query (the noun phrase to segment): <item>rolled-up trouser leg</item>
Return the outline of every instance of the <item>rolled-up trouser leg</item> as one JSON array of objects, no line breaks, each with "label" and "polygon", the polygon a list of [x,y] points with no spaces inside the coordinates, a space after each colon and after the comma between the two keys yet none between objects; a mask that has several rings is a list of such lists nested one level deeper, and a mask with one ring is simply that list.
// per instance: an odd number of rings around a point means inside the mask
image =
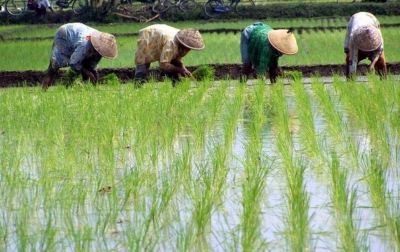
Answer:
[{"label": "rolled-up trouser leg", "polygon": [[146,64],[140,65],[137,65],[135,68],[135,72],[134,79],[137,83],[141,84],[146,81],[148,80],[149,71],[150,65],[150,63]]}]

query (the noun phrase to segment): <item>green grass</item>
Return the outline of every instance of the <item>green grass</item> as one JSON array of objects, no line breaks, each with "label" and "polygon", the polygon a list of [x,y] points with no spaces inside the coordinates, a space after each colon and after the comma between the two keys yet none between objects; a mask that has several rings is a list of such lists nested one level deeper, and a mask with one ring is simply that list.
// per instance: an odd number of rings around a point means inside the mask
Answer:
[{"label": "green grass", "polygon": [[[391,76],[385,82],[369,74],[367,83],[343,82],[335,75],[332,85],[324,85],[319,78],[313,78],[310,85],[305,86],[297,76],[289,79],[290,85],[283,85],[281,78],[276,85],[266,85],[264,79],[257,79],[246,85],[232,80],[215,81],[208,79],[193,82],[187,78],[174,87],[168,79],[160,83],[152,81],[136,89],[133,83],[121,84],[111,76],[95,87],[78,79],[67,89],[61,82],[44,93],[40,87],[9,88],[0,90],[0,188],[2,195],[0,202],[0,250],[87,251],[160,251],[272,251],[282,249],[292,251],[317,251],[321,249],[352,251],[400,250],[398,191],[400,112],[398,80]],[[344,32],[313,32],[298,34],[299,54],[281,58],[282,64],[329,64],[343,61],[342,43]],[[2,43],[3,55],[9,60],[0,62],[1,70],[43,70],[47,66],[52,40],[10,41]],[[239,34],[204,34],[206,50],[191,53],[184,59],[187,65],[240,62],[239,47]],[[132,67],[136,44],[135,37],[118,37],[119,57],[113,61],[103,59],[99,67]],[[395,28],[383,30],[388,60],[397,58]],[[118,26],[115,31],[138,28]],[[43,30],[37,33],[44,37],[49,31]],[[23,30],[29,36],[35,32]]]},{"label": "green grass", "polygon": [[[280,65],[301,65],[324,64],[342,64],[344,61],[344,55],[342,46],[344,34],[338,31],[333,33],[311,32],[308,34],[296,35],[299,46],[299,51],[296,55],[290,56],[285,55],[280,58]],[[43,70],[47,67],[51,52],[52,40],[44,40],[42,41],[11,41],[3,43],[3,57],[13,60],[0,62],[0,70]],[[203,35],[206,46],[204,50],[190,52],[184,59],[184,63],[189,66],[197,65],[221,63],[240,63],[240,54],[239,50],[240,36],[232,33],[227,35],[207,34]],[[102,59],[99,65],[100,68],[111,68],[134,67],[134,57],[137,46],[135,37],[117,37],[119,56],[114,60]],[[395,62],[399,53],[394,47],[385,46],[385,51],[388,62]],[[397,39],[397,35],[389,32],[385,40],[385,44]],[[156,62],[153,66],[157,66]]]}]

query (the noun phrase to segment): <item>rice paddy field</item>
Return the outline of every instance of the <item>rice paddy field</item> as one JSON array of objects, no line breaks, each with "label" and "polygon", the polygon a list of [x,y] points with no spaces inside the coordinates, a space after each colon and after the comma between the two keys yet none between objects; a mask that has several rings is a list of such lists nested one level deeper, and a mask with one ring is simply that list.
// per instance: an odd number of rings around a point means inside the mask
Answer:
[{"label": "rice paddy field", "polygon": [[[169,79],[162,82],[151,81],[138,89],[133,83],[121,83],[116,79],[110,79],[96,87],[77,79],[68,89],[61,81],[44,93],[39,86],[0,89],[0,251],[400,251],[400,206],[399,202],[400,144],[400,92],[398,76],[390,75],[386,81],[369,74],[348,82],[341,76],[303,78],[279,79],[277,84],[271,85],[263,79],[256,79],[243,83],[230,79],[193,81],[185,79],[173,88]],[[4,40],[0,42],[2,49],[0,71],[44,70],[48,63],[53,35],[57,27],[39,27],[10,26],[0,28]],[[320,20],[275,21],[272,27],[294,26],[298,27],[335,26],[333,30],[310,29],[296,34],[299,50],[297,55],[280,59],[281,65],[339,64],[344,62],[343,44],[345,20],[337,19],[335,24]],[[191,52],[184,61],[187,66],[215,63],[239,63],[239,33],[204,33],[206,49],[200,52]],[[97,26],[97,29],[116,33],[120,56],[114,61],[101,60],[100,67],[133,67],[133,57],[136,45],[135,34],[144,24]],[[388,62],[397,62],[400,56],[396,46],[398,35],[396,27],[382,28]],[[243,28],[252,22],[237,24],[196,24],[199,29]],[[397,23],[389,17],[378,17],[382,24]],[[183,23],[174,25],[180,28],[194,26]]]}]

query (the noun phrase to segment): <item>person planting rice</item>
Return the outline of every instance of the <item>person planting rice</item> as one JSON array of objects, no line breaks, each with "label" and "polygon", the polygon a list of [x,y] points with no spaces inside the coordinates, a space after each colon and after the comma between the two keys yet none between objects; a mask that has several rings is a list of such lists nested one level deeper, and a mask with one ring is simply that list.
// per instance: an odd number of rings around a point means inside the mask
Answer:
[{"label": "person planting rice", "polygon": [[174,83],[182,77],[186,77],[187,76],[193,78],[192,73],[186,69],[182,62],[182,58],[188,54],[192,50],[201,50],[205,47],[204,42],[200,33],[198,30],[193,28],[181,30],[175,28],[164,24],[156,24],[147,27],[139,31],[139,37],[137,43],[138,48],[135,54],[135,80],[141,83],[148,78],[150,63],[159,61],[160,75],[168,77],[172,79]]},{"label": "person planting rice", "polygon": [[344,45],[344,51],[346,54],[346,77],[350,78],[356,74],[358,63],[362,60],[367,58],[371,61],[368,70],[374,73],[376,68],[380,76],[386,78],[387,76],[387,70],[384,52],[384,47],[383,38],[381,34],[379,21],[377,19],[373,14],[366,12],[360,12],[353,15],[350,19],[347,28]]},{"label": "person planting rice", "polygon": [[103,56],[104,57],[110,59],[116,58],[118,53],[116,39],[112,34],[101,32],[81,23],[70,23],[61,26],[56,32],[53,44],[49,67],[45,72],[42,88],[45,90],[52,84],[54,77],[60,68],[70,66],[73,71],[81,74],[84,80],[89,80],[94,84],[98,78],[98,73],[97,66]]},{"label": "person planting rice", "polygon": [[283,54],[290,55],[297,53],[298,49],[296,40],[291,30],[281,29],[273,30],[271,27],[260,22],[258,22],[246,27],[241,34],[240,45],[241,56],[243,65],[241,74],[242,74],[241,80],[247,79],[252,70],[253,66],[257,68],[257,74],[262,76],[268,71],[271,83],[276,83],[276,80],[281,71],[278,65],[278,60]]}]

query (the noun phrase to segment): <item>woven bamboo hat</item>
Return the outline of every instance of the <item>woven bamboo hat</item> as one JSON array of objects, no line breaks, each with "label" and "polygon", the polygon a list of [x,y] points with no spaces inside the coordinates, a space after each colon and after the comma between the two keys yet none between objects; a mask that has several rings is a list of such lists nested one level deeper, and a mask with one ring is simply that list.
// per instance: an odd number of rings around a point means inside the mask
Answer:
[{"label": "woven bamboo hat", "polygon": [[358,28],[354,30],[352,34],[353,42],[358,49],[364,51],[373,51],[380,47],[382,43],[382,37],[380,32],[379,29],[372,25],[367,25]]},{"label": "woven bamboo hat", "polygon": [[197,29],[192,28],[188,29],[180,30],[176,35],[177,40],[186,47],[195,50],[200,50],[204,49],[205,45],[201,35],[199,31]]},{"label": "woven bamboo hat", "polygon": [[297,44],[296,39],[292,32],[286,29],[276,29],[278,30],[273,30],[268,33],[268,39],[271,45],[277,50],[283,54],[291,55],[297,53],[298,49],[298,45]]},{"label": "woven bamboo hat", "polygon": [[117,57],[118,53],[116,40],[114,36],[111,34],[103,32],[96,31],[90,34],[91,38],[91,42],[96,51],[102,56],[109,59],[113,59]]}]

